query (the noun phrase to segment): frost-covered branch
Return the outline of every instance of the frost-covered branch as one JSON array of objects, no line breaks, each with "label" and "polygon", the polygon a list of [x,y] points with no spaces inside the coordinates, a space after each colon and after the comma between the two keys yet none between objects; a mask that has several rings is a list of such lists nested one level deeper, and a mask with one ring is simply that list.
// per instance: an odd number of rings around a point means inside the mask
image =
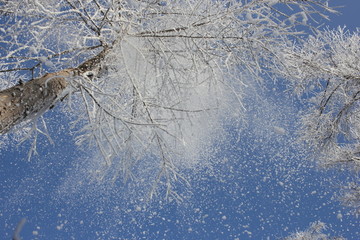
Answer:
[{"label": "frost-covered branch", "polygon": [[312,223],[309,228],[304,231],[299,231],[295,233],[288,237],[284,238],[284,240],[345,240],[344,238],[340,237],[331,237],[324,233],[322,232],[327,229],[325,223],[318,221],[313,223]]},{"label": "frost-covered branch", "polygon": [[[35,112],[40,115],[66,94],[70,114],[72,108],[77,119],[74,124],[78,134],[76,141],[79,145],[92,144],[97,147],[105,160],[104,177],[108,170],[116,169],[115,175],[129,176],[136,163],[148,157],[154,158],[157,166],[153,179],[155,183],[165,182],[169,194],[171,189],[171,182],[180,179],[179,166],[184,165],[180,157],[188,148],[199,149],[203,141],[194,139],[207,134],[212,135],[220,115],[230,111],[239,115],[244,111],[242,104],[243,76],[249,76],[259,81],[263,80],[264,72],[270,68],[275,58],[280,59],[279,52],[283,45],[295,39],[301,34],[299,27],[311,28],[312,16],[332,12],[326,0],[296,1],[259,0],[247,1],[230,0],[171,1],[120,1],[100,0],[94,1],[76,0],[31,0],[25,1],[15,0],[2,3],[0,12],[2,19],[0,26],[0,78],[3,84],[8,80],[3,77],[10,72],[27,81],[24,86],[34,86],[35,81],[43,81],[49,84],[57,78],[63,85],[46,99],[39,90],[34,95],[42,104]],[[28,118],[20,111],[22,117],[3,127],[6,131],[12,126]],[[18,86],[2,91],[11,94]],[[26,98],[27,105],[34,107],[34,103]],[[37,89],[51,90],[41,85]],[[227,104],[235,99],[237,104]],[[67,77],[61,74],[69,71]]]},{"label": "frost-covered branch", "polygon": [[[355,147],[359,141],[358,111],[359,97],[360,91],[358,82],[360,78],[360,39],[359,32],[352,33],[346,32],[342,29],[334,31],[326,31],[315,37],[310,37],[302,47],[298,46],[292,46],[286,49],[280,61],[284,68],[281,69],[281,75],[290,80],[297,94],[309,96],[313,105],[308,114],[303,117],[303,139],[307,141],[311,141],[311,145],[328,150],[331,149],[346,149],[348,145]],[[360,166],[355,163],[357,169]],[[344,153],[339,155],[345,157]],[[356,149],[353,153],[356,155]]]},{"label": "frost-covered branch", "polygon": [[[328,30],[308,38],[303,45],[292,45],[284,47],[285,51],[280,59],[282,67],[275,70],[290,81],[296,93],[305,100],[309,100],[309,108],[302,117],[302,128],[299,134],[301,139],[309,144],[322,166],[335,166],[349,169],[358,179],[360,168],[360,101],[360,35],[359,31],[351,33],[340,28],[336,30]],[[353,207],[358,208],[357,203]]]},{"label": "frost-covered branch", "polygon": [[340,193],[339,199],[342,203],[343,205],[348,207],[353,210],[353,214],[357,216],[357,217],[360,216],[360,186],[359,182],[351,182],[346,186],[342,187],[342,191]]}]

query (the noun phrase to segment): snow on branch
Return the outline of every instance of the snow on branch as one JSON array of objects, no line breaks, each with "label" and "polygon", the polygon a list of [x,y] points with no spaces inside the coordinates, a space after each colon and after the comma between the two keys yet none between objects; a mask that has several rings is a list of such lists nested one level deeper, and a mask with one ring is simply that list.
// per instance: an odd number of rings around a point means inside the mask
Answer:
[{"label": "snow on branch", "polygon": [[340,237],[332,237],[322,232],[326,230],[326,224],[320,221],[316,221],[318,222],[311,223],[311,224],[307,230],[303,231],[296,231],[298,232],[292,234],[291,236],[284,238],[284,240],[345,240],[344,238]]},{"label": "snow on branch", "polygon": [[[301,119],[301,128],[299,132],[299,139],[307,143],[314,153],[314,157],[320,166],[327,167],[336,167],[342,169],[348,169],[358,180],[360,169],[360,83],[360,31],[350,32],[342,28],[336,30],[327,30],[310,37],[300,44],[291,44],[283,47],[284,51],[280,57],[279,68],[273,70],[278,74],[289,81],[295,93],[304,101],[308,101],[308,106]],[[352,188],[344,188],[349,190],[342,201],[347,206],[352,205],[357,212],[359,197]],[[357,200],[350,199],[357,198]]]},{"label": "snow on branch", "polygon": [[69,111],[76,109],[72,114],[77,118],[74,124],[82,123],[77,129],[76,143],[80,145],[87,143],[97,148],[105,160],[104,173],[113,170],[127,177],[142,158],[156,156],[154,182],[167,184],[166,193],[171,196],[171,182],[182,178],[178,171],[181,166],[197,162],[193,160],[186,162],[182,156],[187,155],[189,159],[199,159],[205,144],[211,145],[217,132],[221,130],[224,116],[242,117],[243,110],[242,95],[246,88],[244,81],[245,76],[261,82],[269,68],[281,68],[286,62],[275,63],[274,59],[287,58],[280,54],[282,46],[302,34],[299,28],[311,28],[312,16],[331,11],[324,0],[300,1],[276,1],[270,0],[236,1],[207,0],[199,1],[89,1],[51,0],[47,1],[31,0],[25,1],[5,1],[0,10],[3,20],[0,24],[0,74],[15,72],[23,79],[32,79],[0,92],[0,113],[1,133],[6,133],[14,124],[31,119],[35,119],[64,97],[68,95]]}]

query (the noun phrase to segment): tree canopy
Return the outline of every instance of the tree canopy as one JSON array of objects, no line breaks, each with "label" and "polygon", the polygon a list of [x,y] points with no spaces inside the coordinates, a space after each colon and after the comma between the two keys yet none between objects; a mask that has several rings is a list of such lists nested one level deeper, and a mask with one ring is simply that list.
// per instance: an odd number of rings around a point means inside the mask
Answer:
[{"label": "tree canopy", "polygon": [[173,189],[173,182],[180,181],[188,184],[179,169],[190,164],[182,159],[188,154],[195,159],[203,146],[207,144],[204,135],[216,135],[233,119],[242,118],[246,109],[242,99],[250,84],[266,87],[267,81],[278,81],[308,106],[302,118],[299,140],[307,143],[316,158],[324,165],[346,166],[353,172],[355,181],[344,189],[343,204],[355,207],[355,212],[359,215],[359,139],[360,123],[358,115],[360,55],[359,32],[350,33],[343,29],[320,31],[316,24],[319,18],[328,18],[327,14],[335,13],[326,0],[214,0],[165,1],[151,0],[52,0],[0,1],[0,82],[4,89],[0,93],[0,133],[34,136],[30,154],[36,153],[36,137],[38,133],[51,137],[46,130],[46,121],[41,121],[43,113],[60,101],[65,107],[62,111],[73,115],[70,125],[76,131],[76,143],[80,146],[95,146],[101,154],[103,163],[97,177],[101,179],[136,179],[132,172],[140,161],[155,161],[157,166],[153,171],[152,186],[149,191],[151,198],[159,185],[165,186],[167,197],[182,199]]}]

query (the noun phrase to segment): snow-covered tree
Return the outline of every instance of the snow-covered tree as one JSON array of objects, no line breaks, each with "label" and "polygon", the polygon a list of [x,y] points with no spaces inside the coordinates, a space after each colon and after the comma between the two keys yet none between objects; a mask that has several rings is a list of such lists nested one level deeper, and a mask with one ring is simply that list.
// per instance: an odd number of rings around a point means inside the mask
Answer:
[{"label": "snow-covered tree", "polygon": [[340,28],[336,30],[328,30],[320,32],[316,36],[311,36],[301,45],[293,44],[285,46],[280,61],[283,66],[276,70],[284,77],[289,80],[296,93],[309,103],[309,107],[302,116],[302,128],[299,132],[300,139],[306,142],[313,150],[316,158],[321,166],[330,167],[338,167],[349,170],[354,173],[354,180],[349,187],[344,187],[350,191],[341,191],[343,195],[339,198],[345,205],[353,207],[358,215],[360,210],[359,180],[360,162],[360,120],[359,116],[360,92],[360,36],[358,31],[352,33]]},{"label": "snow-covered tree", "polygon": [[[228,112],[241,114],[243,110],[241,96],[246,85],[243,79],[250,77],[257,83],[267,76],[267,70],[286,65],[286,59],[279,63],[274,59],[282,59],[281,48],[298,37],[302,28],[314,30],[308,23],[315,15],[325,17],[324,12],[331,12],[326,0],[299,1],[295,0],[192,0],[186,1],[134,0],[16,0],[12,1],[0,1],[0,64],[1,82],[4,87],[19,81],[17,85],[0,92],[0,130],[3,134],[16,125],[15,129],[21,129],[29,121],[33,123],[32,131],[48,134],[35,124],[45,111],[61,99],[78,118],[73,122],[78,128],[77,144],[89,143],[97,146],[105,161],[104,168],[113,170],[126,179],[131,177],[131,169],[146,156],[148,161],[157,161],[159,166],[154,183],[164,182],[169,194],[173,193],[170,182],[182,178],[176,170],[184,163],[180,161],[182,149],[198,144],[193,138],[201,138],[202,130],[211,131],[221,124],[214,116]],[[193,125],[202,127],[195,132]],[[226,107],[232,102],[231,109]]]},{"label": "snow-covered tree", "polygon": [[284,53],[281,60],[285,67],[282,70],[282,75],[290,81],[296,92],[310,102],[311,108],[308,113],[303,116],[302,120],[303,124],[302,134],[302,139],[310,143],[310,145],[323,153],[321,160],[324,165],[345,164],[352,169],[359,171],[360,166],[359,151],[359,143],[360,125],[358,114],[358,109],[360,89],[358,83],[360,79],[360,39],[359,32],[351,33],[342,29],[320,32],[315,36],[310,36],[303,45],[292,45],[288,47],[284,47]]}]

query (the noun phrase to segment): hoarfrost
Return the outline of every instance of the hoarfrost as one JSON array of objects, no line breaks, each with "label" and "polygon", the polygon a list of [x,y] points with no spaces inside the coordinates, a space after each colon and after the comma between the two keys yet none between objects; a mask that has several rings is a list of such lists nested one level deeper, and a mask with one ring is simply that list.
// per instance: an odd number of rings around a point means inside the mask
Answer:
[{"label": "hoarfrost", "polygon": [[[79,152],[72,142],[85,143],[90,134],[74,139],[77,124],[85,120],[76,118],[84,109],[74,107],[74,111],[50,114],[49,121],[53,123],[50,131],[54,134],[62,148],[52,147],[43,139],[39,139],[40,144],[48,145],[48,150],[23,168],[16,163],[19,152],[14,148],[6,161],[1,161],[4,176],[10,179],[0,194],[5,215],[11,220],[21,213],[37,216],[34,222],[41,222],[44,232],[52,228],[60,231],[56,235],[63,239],[71,237],[97,236],[101,239],[125,238],[130,239],[169,239],[212,238],[225,239],[262,238],[267,235],[280,236],[295,230],[295,223],[318,218],[321,213],[329,212],[336,213],[339,207],[332,202],[332,184],[340,182],[340,177],[334,174],[318,174],[311,162],[305,161],[309,156],[306,147],[296,144],[295,131],[297,127],[299,103],[290,101],[287,95],[280,91],[276,91],[276,86],[259,86],[246,70],[216,80],[211,77],[223,74],[223,69],[202,67],[192,53],[187,56],[194,64],[186,64],[185,53],[175,48],[153,68],[150,63],[157,59],[145,56],[152,51],[141,51],[144,47],[158,42],[135,40],[131,36],[120,41],[117,49],[104,60],[109,75],[95,77],[92,82],[72,79],[73,83],[101,86],[110,91],[105,94],[92,87],[96,101],[91,110],[117,93],[119,97],[112,102],[114,109],[129,119],[138,114],[143,117],[149,108],[153,108],[158,124],[148,125],[136,121],[137,127],[128,125],[120,131],[122,138],[116,138],[110,121],[105,124],[106,128],[93,128],[97,123],[81,124],[81,131],[106,132],[111,134],[100,135],[106,142],[106,136],[110,136],[127,146],[120,149],[114,147],[106,156],[117,164],[108,167],[102,158],[101,149],[90,149],[85,145],[85,152]],[[157,133],[166,131],[180,133],[176,138],[158,137],[168,144],[166,154],[170,153],[173,160],[169,170],[177,172],[176,179],[182,179],[172,184],[175,194],[164,200],[170,184],[163,178],[158,179],[159,185],[152,198],[147,195],[159,173],[159,165],[168,163],[158,161],[157,156],[161,154],[149,145],[143,146],[154,139]],[[345,214],[341,216],[342,224],[357,233],[357,220]],[[83,42],[72,38],[71,24],[60,41],[69,42],[70,49]],[[183,74],[173,75],[171,70],[162,75],[157,71],[172,66],[184,66]],[[258,21],[261,15],[246,10],[248,23],[261,26]],[[129,0],[125,3],[129,9],[142,9],[146,2]],[[175,81],[186,88],[171,92],[161,90],[169,88]],[[191,1],[183,1],[189,3],[192,9],[189,16],[197,16],[196,11],[202,7]],[[190,121],[177,121],[162,129],[162,123],[172,122],[173,117],[180,119],[189,117]],[[224,61],[228,68],[235,56],[226,52]],[[79,106],[81,101],[75,96],[68,99],[70,106]],[[94,121],[104,117],[104,112],[90,112],[89,117],[95,116]],[[253,51],[248,58],[262,54],[255,43]],[[139,101],[133,115],[127,115],[134,101]],[[142,20],[136,21],[131,17],[130,25],[135,28],[142,24]],[[192,41],[178,41],[177,47],[192,45]],[[164,106],[159,105],[162,99],[172,100],[171,104]],[[54,67],[43,57],[39,60],[47,67]],[[71,128],[59,124],[74,119]],[[170,44],[157,48],[166,53]],[[108,18],[105,12],[99,11],[102,20]],[[153,8],[145,8],[141,16],[149,10],[154,15]],[[333,226],[341,232],[341,226],[334,222]],[[276,36],[286,36],[275,29]],[[48,220],[59,219],[50,226]],[[251,72],[260,70],[249,65]],[[235,75],[242,81],[237,82],[232,79]],[[239,42],[252,43],[251,38]],[[114,152],[121,152],[117,157],[112,158]],[[170,60],[179,52],[176,61]],[[276,0],[269,0],[269,4],[276,4]],[[132,14],[130,10],[119,15]],[[128,24],[122,17],[120,23]],[[161,7],[169,6],[161,1]],[[254,31],[252,36],[262,33]],[[89,37],[87,41],[98,41]],[[91,101],[88,96],[82,100]],[[121,161],[128,158],[135,161]],[[107,150],[113,146],[106,145]],[[304,23],[308,20],[303,16]],[[98,1],[83,1],[87,3]],[[296,19],[289,19],[295,23]]]}]

